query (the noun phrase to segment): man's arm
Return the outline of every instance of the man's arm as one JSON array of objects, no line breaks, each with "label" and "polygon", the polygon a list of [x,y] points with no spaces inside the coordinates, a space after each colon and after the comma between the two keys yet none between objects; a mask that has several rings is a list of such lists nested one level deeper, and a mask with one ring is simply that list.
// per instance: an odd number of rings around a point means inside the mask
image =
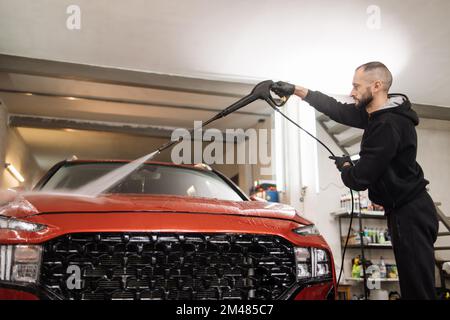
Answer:
[{"label": "man's arm", "polygon": [[340,103],[335,99],[324,94],[318,91],[312,91],[306,88],[281,81],[278,81],[272,85],[271,90],[280,97],[288,97],[294,94],[303,99],[319,111],[325,114],[335,121],[346,125],[363,129],[367,126],[368,120],[368,114],[364,108],[360,109],[353,104]]},{"label": "man's arm", "polygon": [[355,166],[345,166],[342,168],[341,177],[345,185],[353,190],[360,191],[367,189],[372,184],[376,182],[383,174],[391,161],[395,157],[400,141],[400,136],[394,128],[387,122],[377,124],[377,126],[371,130],[369,137],[365,140],[361,148],[359,161],[357,162]]},{"label": "man's arm", "polygon": [[361,110],[356,107],[355,104],[340,103],[335,99],[324,94],[318,91],[313,91],[297,85],[295,88],[294,94],[298,96],[307,102],[317,110],[325,114],[335,121],[342,124],[363,129],[366,127],[368,120],[368,116],[365,110]]}]

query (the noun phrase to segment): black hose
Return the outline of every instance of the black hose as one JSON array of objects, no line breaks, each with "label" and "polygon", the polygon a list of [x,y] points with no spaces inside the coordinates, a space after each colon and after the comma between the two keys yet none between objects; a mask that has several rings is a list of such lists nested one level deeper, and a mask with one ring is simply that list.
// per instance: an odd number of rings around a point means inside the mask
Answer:
[{"label": "black hose", "polygon": [[[349,239],[350,236],[353,219],[354,213],[354,198],[352,190],[350,189],[351,198],[352,202],[351,209],[351,214],[349,223],[349,227],[346,240],[345,243],[342,255],[341,265],[338,279],[337,284],[337,286],[339,286],[341,278],[343,272],[344,260]],[[360,236],[360,238],[362,242],[362,238]]]},{"label": "black hose", "polygon": [[321,144],[334,158],[335,156],[335,154],[321,141],[305,129],[291,119],[283,113],[280,110],[280,109],[271,105],[272,108],[286,119],[300,129],[306,133],[311,137]]},{"label": "black hose", "polygon": [[[338,279],[337,284],[337,286],[339,286],[341,278],[343,272],[344,260],[348,243],[349,238],[350,236],[353,219],[354,213],[354,198],[352,190],[349,187],[349,189],[351,196],[351,201],[352,199],[350,218],[349,227],[345,244],[343,249],[341,265]],[[319,139],[303,128],[297,123],[283,113],[282,113],[280,109],[276,107],[271,104],[269,104],[273,109],[281,115],[287,120],[306,133],[311,137],[321,144],[334,158],[335,154]]]}]

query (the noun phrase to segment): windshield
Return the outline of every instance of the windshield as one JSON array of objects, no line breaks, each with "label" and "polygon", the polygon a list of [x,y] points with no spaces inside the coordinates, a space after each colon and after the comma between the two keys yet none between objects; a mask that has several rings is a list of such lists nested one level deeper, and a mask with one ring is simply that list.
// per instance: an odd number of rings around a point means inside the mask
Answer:
[{"label": "windshield", "polygon": [[[221,178],[212,172],[186,168],[153,164],[144,164],[144,165],[108,190],[104,193],[129,194],[141,194],[170,195],[211,198],[223,200],[238,201],[243,201],[242,197],[229,185]],[[122,163],[68,163],[63,166],[53,175],[49,179],[41,188],[42,191],[73,191],[97,179],[124,164]]]}]

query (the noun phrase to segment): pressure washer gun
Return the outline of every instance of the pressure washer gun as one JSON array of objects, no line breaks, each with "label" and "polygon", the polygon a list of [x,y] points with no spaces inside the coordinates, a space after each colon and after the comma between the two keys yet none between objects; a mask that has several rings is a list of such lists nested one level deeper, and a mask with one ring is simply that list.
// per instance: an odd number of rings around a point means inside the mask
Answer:
[{"label": "pressure washer gun", "polygon": [[242,98],[225,109],[218,114],[210,120],[212,121],[216,120],[236,111],[241,108],[247,105],[256,100],[260,99],[265,101],[271,106],[276,108],[284,105],[287,101],[289,97],[279,97],[272,92],[271,89],[274,83],[272,80],[267,80],[259,83],[254,87],[250,94]]},{"label": "pressure washer gun", "polygon": [[[275,83],[271,80],[266,80],[257,84],[250,93],[223,110],[211,118],[207,120],[202,123],[201,127],[193,128],[191,132],[198,130],[213,122],[230,114],[240,109],[257,100],[263,100],[267,102],[272,108],[276,109],[283,106],[287,101],[289,97],[280,97],[271,91],[272,85]],[[166,143],[156,150],[156,154],[158,154],[164,150],[171,147],[181,141],[183,137],[180,137],[180,140],[170,141]]]}]

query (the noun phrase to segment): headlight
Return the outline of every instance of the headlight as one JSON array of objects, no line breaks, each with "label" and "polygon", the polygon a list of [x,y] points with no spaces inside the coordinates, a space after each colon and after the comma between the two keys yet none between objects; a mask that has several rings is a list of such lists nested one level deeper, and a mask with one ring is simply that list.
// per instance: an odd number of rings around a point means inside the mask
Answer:
[{"label": "headlight", "polygon": [[330,269],[328,264],[323,263],[321,264],[317,264],[316,275],[317,277],[321,277],[326,276],[331,274]]},{"label": "headlight", "polygon": [[320,235],[320,233],[316,226],[314,225],[309,225],[298,228],[292,230],[292,231],[299,235],[307,236],[310,235]]},{"label": "headlight", "polygon": [[296,273],[297,281],[310,278],[315,278],[329,276],[331,275],[330,258],[329,260],[328,254],[325,250],[314,248],[299,247],[295,247],[294,250],[296,262]]},{"label": "headlight", "polygon": [[317,261],[318,263],[327,262],[328,260],[328,256],[326,251],[321,249],[315,249]]},{"label": "headlight", "polygon": [[315,267],[314,277],[319,277],[330,276],[331,274],[330,260],[328,254],[325,250],[321,249],[314,248],[312,254],[314,255]]},{"label": "headlight", "polygon": [[41,261],[42,246],[37,245],[0,245],[0,280],[5,281],[15,282],[36,283],[38,279]]},{"label": "headlight", "polygon": [[295,254],[296,264],[297,270],[296,277],[297,275],[297,280],[303,279],[311,277],[311,258],[310,249],[308,248],[296,247],[294,248]]},{"label": "headlight", "polygon": [[42,225],[25,221],[15,219],[11,218],[5,217],[0,216],[0,229],[9,229],[13,230],[22,231],[36,232],[44,229],[45,227],[46,226]]}]

